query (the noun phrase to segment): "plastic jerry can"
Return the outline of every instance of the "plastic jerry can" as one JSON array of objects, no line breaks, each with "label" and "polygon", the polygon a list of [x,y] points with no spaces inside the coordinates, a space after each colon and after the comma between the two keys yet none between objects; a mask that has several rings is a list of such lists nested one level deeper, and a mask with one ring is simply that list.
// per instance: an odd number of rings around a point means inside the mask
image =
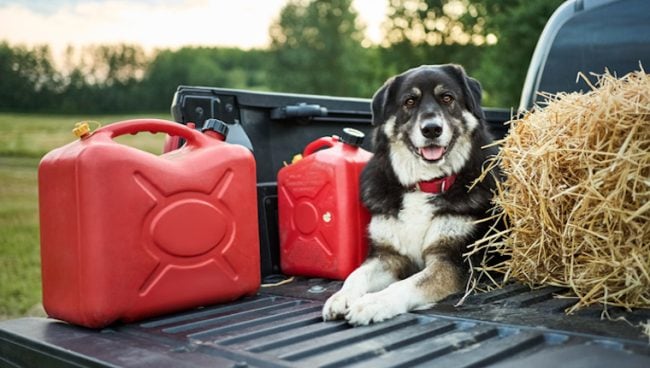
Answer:
[{"label": "plastic jerry can", "polygon": [[278,174],[278,199],[280,246],[280,261],[283,274],[344,279],[365,260],[368,251],[367,230],[370,214],[360,201],[359,181],[361,172],[372,155],[371,153],[359,147],[363,140],[363,133],[353,129],[345,128],[341,137],[324,137],[311,142],[304,150],[302,159],[282,168]]},{"label": "plastic jerry can", "polygon": [[[233,300],[256,292],[260,284],[260,269],[256,195],[255,163],[251,152],[243,147],[222,142],[225,132],[213,132],[210,125],[204,127],[212,137],[179,124],[162,120],[139,119],[110,124],[67,145],[49,152],[40,162],[38,175],[43,298],[44,309],[51,317],[93,328],[103,327],[119,320],[127,322],[189,308]],[[162,155],[156,155],[114,142],[114,137],[141,132],[165,133],[182,137],[187,142],[181,149]]]}]

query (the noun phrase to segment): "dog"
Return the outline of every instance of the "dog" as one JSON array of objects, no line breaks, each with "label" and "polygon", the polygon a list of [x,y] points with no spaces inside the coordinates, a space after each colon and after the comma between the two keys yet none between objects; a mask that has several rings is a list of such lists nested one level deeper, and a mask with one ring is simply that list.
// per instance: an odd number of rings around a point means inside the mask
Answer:
[{"label": "dog", "polygon": [[361,173],[361,199],[372,215],[368,230],[370,245],[369,255],[362,265],[350,274],[339,291],[326,300],[322,313],[324,321],[343,318],[353,325],[364,325],[383,321],[408,311],[427,308],[450,295],[463,290],[470,271],[463,256],[467,246],[484,234],[488,226],[476,221],[487,217],[497,179],[489,174],[481,182],[473,183],[481,175],[484,162],[496,152],[487,129],[481,105],[481,87],[478,81],[468,76],[461,66],[452,64],[439,65],[424,65],[390,78],[372,97],[372,114],[374,155]]}]

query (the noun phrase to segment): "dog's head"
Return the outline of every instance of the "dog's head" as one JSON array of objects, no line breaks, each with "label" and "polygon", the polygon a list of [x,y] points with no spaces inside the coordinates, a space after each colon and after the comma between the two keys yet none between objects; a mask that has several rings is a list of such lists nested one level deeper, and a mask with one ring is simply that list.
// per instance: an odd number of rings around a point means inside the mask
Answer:
[{"label": "dog's head", "polygon": [[463,68],[457,65],[448,64],[444,65],[422,66],[409,70],[388,80],[374,95],[372,103],[373,125],[377,126],[377,142],[381,142],[382,134],[389,147],[392,163],[399,180],[405,185],[410,185],[418,181],[451,175],[460,171],[467,160],[472,148],[472,135],[483,119],[483,113],[480,106],[481,100],[481,88],[479,82],[467,76]]}]

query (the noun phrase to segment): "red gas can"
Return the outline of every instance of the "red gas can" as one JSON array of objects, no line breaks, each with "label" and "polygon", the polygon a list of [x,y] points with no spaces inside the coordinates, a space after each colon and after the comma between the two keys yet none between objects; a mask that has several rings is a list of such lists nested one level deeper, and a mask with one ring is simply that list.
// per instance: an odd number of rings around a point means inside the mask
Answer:
[{"label": "red gas can", "polygon": [[[44,308],[51,317],[90,327],[103,327],[117,320],[130,321],[178,310],[235,299],[256,292],[260,283],[259,246],[257,220],[255,165],[251,152],[242,147],[229,144],[176,123],[160,120],[141,119],[111,124],[47,154],[39,164],[39,190],[43,299]],[[117,143],[112,138],[145,131],[175,135],[185,138],[187,144],[178,150],[159,156]]]},{"label": "red gas can", "polygon": [[342,137],[324,137],[311,142],[304,150],[302,159],[280,170],[278,176],[278,200],[280,243],[280,258],[282,271],[287,274],[343,279],[362,263],[367,255],[367,241],[366,230],[369,220],[369,213],[361,203],[359,191],[359,178],[361,171],[371,157],[371,153],[359,147],[363,139],[363,133],[352,129],[345,129]]}]

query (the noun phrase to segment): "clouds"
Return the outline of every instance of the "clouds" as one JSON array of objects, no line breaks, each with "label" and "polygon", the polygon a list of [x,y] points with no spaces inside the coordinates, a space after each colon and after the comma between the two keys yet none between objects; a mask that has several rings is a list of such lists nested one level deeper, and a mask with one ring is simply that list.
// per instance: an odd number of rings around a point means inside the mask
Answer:
[{"label": "clouds", "polygon": [[166,47],[178,47],[186,45],[231,46],[246,48],[265,46],[268,42],[268,28],[274,15],[279,12],[285,0],[238,0],[236,6],[232,6],[232,2],[225,0],[214,1],[202,0],[135,1],[112,0],[97,1],[59,0],[57,8],[51,8],[48,1],[37,1],[27,7],[21,3],[0,0],[0,24],[0,38],[15,43],[49,43],[54,49],[62,50],[68,44],[76,46],[93,43],[139,43],[147,48]]},{"label": "clouds", "polygon": [[[223,46],[238,47],[246,49],[264,47],[269,44],[268,30],[271,23],[277,16],[287,0],[146,0],[137,1],[116,0],[0,0],[0,40],[6,40],[13,44],[49,44],[55,55],[62,55],[68,44],[77,47],[90,44],[105,44],[128,43],[140,44],[148,51],[158,48],[176,48],[184,46]],[[384,3],[373,0],[355,0],[354,5],[367,29],[367,35],[376,42],[380,36],[379,26],[384,16],[386,8]]]},{"label": "clouds", "polygon": [[[83,3],[89,3],[93,2],[98,3],[104,2],[107,0],[31,0],[27,1],[21,0],[0,0],[0,8],[9,5],[20,5],[40,14],[47,14],[52,13],[62,8],[73,6]],[[143,3],[163,5],[174,3],[182,3],[184,0],[139,0],[140,3]]]}]

